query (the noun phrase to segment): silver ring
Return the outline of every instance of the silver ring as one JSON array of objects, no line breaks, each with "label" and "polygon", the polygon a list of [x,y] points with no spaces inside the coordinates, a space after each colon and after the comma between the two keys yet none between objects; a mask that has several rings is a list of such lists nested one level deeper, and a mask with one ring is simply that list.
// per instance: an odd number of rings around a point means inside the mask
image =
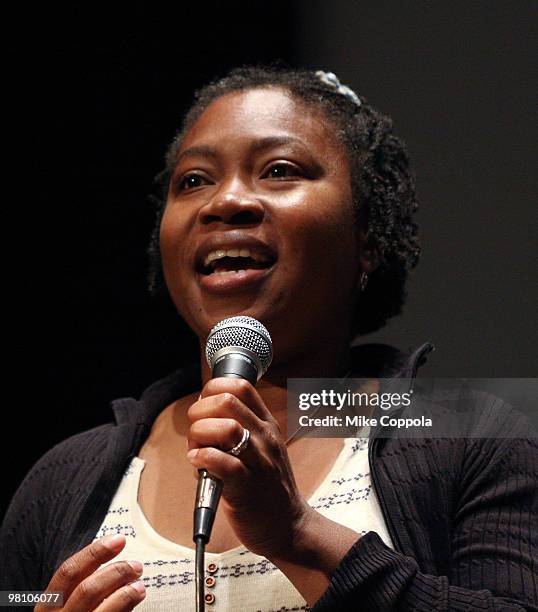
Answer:
[{"label": "silver ring", "polygon": [[250,432],[247,428],[243,428],[243,433],[241,441],[231,449],[226,452],[236,457],[237,457],[241,454],[248,445],[249,440],[250,436]]}]

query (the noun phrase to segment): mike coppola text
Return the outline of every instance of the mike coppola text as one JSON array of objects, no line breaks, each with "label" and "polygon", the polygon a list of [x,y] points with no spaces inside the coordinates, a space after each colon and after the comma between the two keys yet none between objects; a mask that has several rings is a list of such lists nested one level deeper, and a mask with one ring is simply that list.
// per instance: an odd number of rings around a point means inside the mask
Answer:
[{"label": "mike coppola text", "polygon": [[[288,435],[319,437],[366,437],[374,430],[379,437],[444,437],[467,438],[479,435],[475,423],[482,419],[506,420],[510,412],[518,408],[531,416],[535,414],[534,402],[538,392],[538,379],[405,378],[395,378],[362,379],[350,378],[336,379],[288,378]],[[532,411],[527,405],[532,404]]]}]

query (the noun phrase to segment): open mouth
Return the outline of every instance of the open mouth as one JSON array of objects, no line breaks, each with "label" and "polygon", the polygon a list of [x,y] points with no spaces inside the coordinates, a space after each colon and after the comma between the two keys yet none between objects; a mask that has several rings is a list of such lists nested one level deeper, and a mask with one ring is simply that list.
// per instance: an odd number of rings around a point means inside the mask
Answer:
[{"label": "open mouth", "polygon": [[261,251],[247,248],[226,250],[220,249],[216,249],[207,254],[200,263],[199,267],[199,271],[203,276],[217,275],[221,275],[244,272],[248,270],[262,270],[270,268],[275,262],[276,258],[269,254]]}]

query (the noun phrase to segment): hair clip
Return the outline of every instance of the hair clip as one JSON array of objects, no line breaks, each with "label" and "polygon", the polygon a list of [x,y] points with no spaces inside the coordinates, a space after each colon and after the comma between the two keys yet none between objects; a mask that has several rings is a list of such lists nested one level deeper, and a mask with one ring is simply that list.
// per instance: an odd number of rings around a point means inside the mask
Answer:
[{"label": "hair clip", "polygon": [[314,73],[321,81],[335,89],[337,93],[342,94],[359,107],[362,105],[361,101],[357,95],[352,89],[347,86],[343,85],[335,74],[331,72],[327,72],[319,70]]}]

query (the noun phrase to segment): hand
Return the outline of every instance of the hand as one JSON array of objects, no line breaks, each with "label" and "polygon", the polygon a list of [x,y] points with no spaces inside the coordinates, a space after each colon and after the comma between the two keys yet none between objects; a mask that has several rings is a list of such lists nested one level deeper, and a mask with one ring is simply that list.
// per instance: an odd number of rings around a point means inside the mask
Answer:
[{"label": "hand", "polygon": [[[135,586],[128,584],[138,578],[142,573],[142,564],[137,561],[119,561],[98,569],[103,564],[115,557],[124,547],[126,542],[124,536],[119,536],[109,536],[95,541],[65,560],[55,573],[47,587],[46,592],[60,591],[64,594],[63,607],[53,609],[65,612],[123,612],[131,610],[145,598],[145,587],[140,581]],[[34,612],[49,612],[52,608],[40,603],[34,608]]]},{"label": "hand", "polygon": [[[204,387],[199,400],[189,408],[188,414],[191,424],[188,436],[189,449],[188,458],[196,468],[204,468],[224,482],[221,505],[233,530],[241,542],[252,552],[270,558],[278,557],[285,551],[289,550],[291,542],[297,542],[305,519],[312,510],[299,492],[293,474],[285,444],[278,425],[254,387],[247,380],[227,378],[211,379]],[[237,458],[226,453],[241,440],[244,427],[250,431],[250,439],[247,447]]]}]

